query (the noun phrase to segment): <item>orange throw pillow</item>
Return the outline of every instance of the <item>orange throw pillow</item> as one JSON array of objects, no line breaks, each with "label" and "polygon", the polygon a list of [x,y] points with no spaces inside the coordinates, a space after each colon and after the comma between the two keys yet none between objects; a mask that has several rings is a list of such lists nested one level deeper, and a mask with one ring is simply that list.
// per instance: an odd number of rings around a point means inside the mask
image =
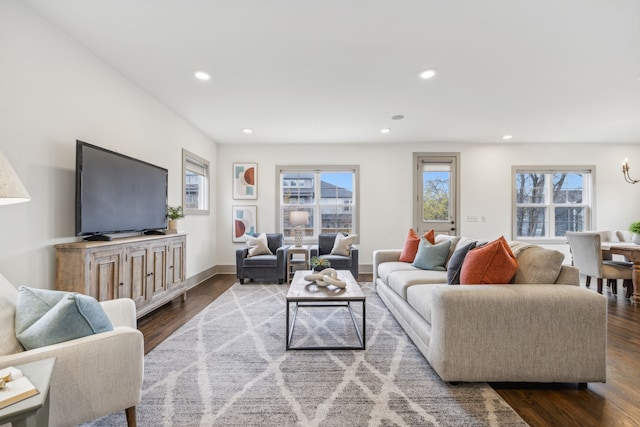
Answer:
[{"label": "orange throw pillow", "polygon": [[[404,247],[400,256],[399,261],[411,263],[414,262],[416,254],[417,253],[420,240],[420,238],[415,230],[411,228],[408,233],[407,237],[405,241]],[[423,237],[425,237],[432,245],[435,244],[435,233],[433,229],[425,233]]]},{"label": "orange throw pillow", "polygon": [[517,261],[504,237],[500,238],[492,242],[472,250],[468,252],[461,267],[460,280],[460,284],[509,284],[516,272],[518,267]]}]

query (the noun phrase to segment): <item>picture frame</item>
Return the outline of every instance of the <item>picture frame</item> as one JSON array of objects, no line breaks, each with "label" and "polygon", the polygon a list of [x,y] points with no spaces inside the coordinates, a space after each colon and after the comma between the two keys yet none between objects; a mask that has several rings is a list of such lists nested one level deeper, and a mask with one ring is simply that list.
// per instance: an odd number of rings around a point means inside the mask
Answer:
[{"label": "picture frame", "polygon": [[232,206],[232,242],[246,242],[245,234],[250,233],[255,233],[257,229],[257,206],[254,205],[250,206]]},{"label": "picture frame", "polygon": [[250,199],[257,200],[258,182],[258,163],[233,163],[233,199],[237,200]]}]

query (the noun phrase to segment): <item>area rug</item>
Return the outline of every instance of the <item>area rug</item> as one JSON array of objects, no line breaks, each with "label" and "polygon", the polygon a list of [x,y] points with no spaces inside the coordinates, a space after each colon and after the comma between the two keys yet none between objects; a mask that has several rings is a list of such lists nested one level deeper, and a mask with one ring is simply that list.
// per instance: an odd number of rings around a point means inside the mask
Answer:
[{"label": "area rug", "polygon": [[[366,295],[366,350],[285,350],[285,297],[288,285],[237,283],[146,356],[142,401],[137,408],[138,426],[418,426],[523,426],[527,425],[488,384],[466,384],[452,385],[441,380],[379,299],[371,283],[361,283]],[[295,345],[357,345],[354,325],[347,308],[300,308],[293,338]],[[127,426],[123,411],[92,422],[85,426]],[[358,303],[354,308],[357,320],[362,320]]]}]

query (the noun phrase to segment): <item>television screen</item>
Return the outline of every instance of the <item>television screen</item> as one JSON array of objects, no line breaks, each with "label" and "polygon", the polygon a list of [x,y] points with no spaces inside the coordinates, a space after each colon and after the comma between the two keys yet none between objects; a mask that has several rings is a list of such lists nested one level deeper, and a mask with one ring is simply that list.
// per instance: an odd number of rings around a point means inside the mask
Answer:
[{"label": "television screen", "polygon": [[157,230],[166,228],[168,170],[121,154],[77,140],[76,155],[76,235],[102,235],[123,232]]}]

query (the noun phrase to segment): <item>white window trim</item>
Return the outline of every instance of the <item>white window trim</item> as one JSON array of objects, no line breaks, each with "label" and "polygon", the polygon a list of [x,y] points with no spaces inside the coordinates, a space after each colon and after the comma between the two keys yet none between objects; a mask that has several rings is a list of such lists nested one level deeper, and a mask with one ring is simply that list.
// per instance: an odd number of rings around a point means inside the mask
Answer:
[{"label": "white window trim", "polygon": [[[210,211],[210,181],[211,177],[210,162],[203,158],[183,148],[182,151],[182,201],[183,211],[185,215],[209,215]],[[205,180],[203,192],[205,209],[200,209],[186,208],[186,173],[187,169],[200,174],[204,174]]]},{"label": "white window trim", "polygon": [[[577,207],[581,206],[586,207],[584,223],[585,231],[592,230],[595,223],[595,189],[596,169],[595,165],[550,165],[540,166],[523,165],[519,166],[512,166],[511,176],[512,180],[512,240],[518,240],[536,244],[566,244],[566,238],[551,236],[547,238],[533,237],[517,237],[517,188],[516,175],[519,173],[524,173],[528,172],[540,174],[568,172],[566,173],[589,173],[591,177],[590,182],[586,183],[584,188],[583,201],[586,199],[586,203],[572,205]],[[540,207],[552,208],[560,205],[549,202],[542,205],[534,205]],[[549,193],[546,197],[552,197]],[[519,206],[527,206],[525,203]]]},{"label": "white window trim", "polygon": [[[353,234],[359,234],[359,197],[360,193],[359,188],[359,178],[360,174],[358,165],[276,165],[276,221],[279,232],[284,234],[285,242],[289,243],[293,243],[293,237],[286,235],[284,228],[284,222],[282,216],[282,204],[281,206],[283,188],[281,185],[281,173],[309,173],[354,172],[354,195],[353,199],[355,204],[355,211],[352,216],[353,220]],[[318,220],[314,225],[314,236],[305,236],[304,240],[304,244],[311,244],[317,242],[317,236],[321,228],[321,223]],[[319,210],[322,203],[316,203],[313,208],[317,210],[316,215],[319,215]],[[315,184],[319,186],[320,182]],[[289,188],[297,188],[295,187],[286,187]]]}]

